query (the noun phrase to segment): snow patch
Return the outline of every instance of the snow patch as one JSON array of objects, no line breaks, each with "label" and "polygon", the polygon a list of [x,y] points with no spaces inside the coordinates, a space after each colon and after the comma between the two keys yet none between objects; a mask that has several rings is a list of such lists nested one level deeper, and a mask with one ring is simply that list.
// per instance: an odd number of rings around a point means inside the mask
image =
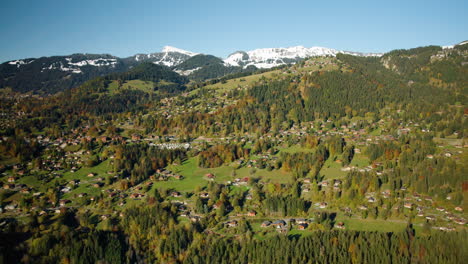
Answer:
[{"label": "snow patch", "polygon": [[16,61],[11,61],[7,63],[11,65],[15,65],[19,68],[22,65],[29,64],[33,62],[34,60],[29,61],[19,60],[14,60]]},{"label": "snow patch", "polygon": [[225,64],[233,66],[244,66],[244,68],[252,65],[258,68],[270,68],[289,63],[294,63],[299,60],[310,57],[323,56],[335,56],[339,53],[343,53],[358,56],[381,56],[384,54],[372,53],[362,53],[342,51],[323,47],[316,47],[306,48],[302,46],[294,46],[296,47],[282,48],[271,48],[257,49],[243,53],[244,52],[237,52],[232,54],[224,60]]},{"label": "snow patch", "polygon": [[200,53],[196,53],[189,51],[188,51],[174,47],[170,46],[164,46],[162,50],[163,54],[164,53],[174,52],[184,54],[192,57],[193,56],[194,56]]},{"label": "snow patch", "polygon": [[200,67],[199,67],[192,69],[183,71],[181,70],[176,70],[174,71],[181,75],[186,76],[187,76],[200,69],[202,68]]},{"label": "snow patch", "polygon": [[71,58],[66,58],[67,61],[69,65],[77,66],[80,67],[89,65],[90,66],[97,66],[95,67],[104,66],[115,66],[116,63],[117,65],[117,59],[108,59],[102,58],[91,60],[85,60],[73,63]]}]

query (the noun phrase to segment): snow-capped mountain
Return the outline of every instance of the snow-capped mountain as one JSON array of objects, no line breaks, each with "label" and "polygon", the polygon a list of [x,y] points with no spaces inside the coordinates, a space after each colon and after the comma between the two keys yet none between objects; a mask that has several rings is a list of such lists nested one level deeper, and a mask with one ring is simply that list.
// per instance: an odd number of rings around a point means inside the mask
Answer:
[{"label": "snow-capped mountain", "polygon": [[159,65],[164,65],[169,67],[173,67],[178,65],[182,63],[188,59],[198,54],[198,53],[188,51],[177,48],[170,46],[165,46],[161,52],[146,54],[138,54],[129,58],[138,62],[145,61],[149,61]]},{"label": "snow-capped mountain", "polygon": [[225,64],[232,66],[239,66],[243,67],[254,66],[258,68],[270,68],[285,64],[294,63],[304,58],[318,56],[335,56],[339,53],[343,53],[358,56],[380,56],[383,54],[371,53],[364,53],[341,51],[333,49],[321,47],[316,47],[306,48],[302,46],[294,46],[296,47],[282,48],[271,48],[257,49],[245,52],[241,50],[230,55],[224,60]]}]

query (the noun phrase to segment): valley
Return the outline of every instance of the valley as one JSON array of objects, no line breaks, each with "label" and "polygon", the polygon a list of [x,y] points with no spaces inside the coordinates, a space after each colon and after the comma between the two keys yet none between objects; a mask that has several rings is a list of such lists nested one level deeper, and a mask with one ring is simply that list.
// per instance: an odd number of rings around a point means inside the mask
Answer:
[{"label": "valley", "polygon": [[[460,44],[450,48],[431,46],[379,54],[359,54],[334,51],[304,56],[290,55],[295,59],[284,63],[271,62],[274,67],[254,68],[231,58],[231,65],[220,75],[180,75],[178,70],[191,70],[193,65],[211,71],[221,65],[219,59],[166,47],[166,56],[177,54],[187,62],[195,57],[196,63],[179,69],[148,61],[101,75],[97,74],[70,89],[61,88],[50,95],[8,88],[0,88],[0,180],[3,186],[0,192],[0,228],[6,233],[19,236],[14,244],[2,244],[4,258],[12,262],[20,260],[19,256],[38,258],[41,263],[91,256],[94,251],[116,262],[199,263],[264,263],[272,258],[298,263],[302,261],[369,263],[395,263],[424,262],[437,256],[447,263],[460,263],[467,240],[467,160],[468,156],[467,127],[467,44]],[[162,59],[157,55],[136,55],[135,60]],[[59,254],[64,247],[71,252],[66,257]],[[100,248],[96,245],[104,241],[110,243]]]}]

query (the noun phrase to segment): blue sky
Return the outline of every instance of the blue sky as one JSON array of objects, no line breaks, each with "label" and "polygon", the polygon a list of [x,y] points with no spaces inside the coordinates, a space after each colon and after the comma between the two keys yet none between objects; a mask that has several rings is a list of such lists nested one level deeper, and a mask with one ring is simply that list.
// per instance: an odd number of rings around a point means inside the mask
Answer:
[{"label": "blue sky", "polygon": [[138,53],[158,52],[165,44],[188,50],[224,57],[235,51],[271,47],[284,47],[302,45],[307,47],[320,46],[345,50],[368,52],[383,52],[401,48],[410,48],[428,45],[448,45],[457,43],[468,39],[468,1],[397,0],[387,1],[350,1],[323,1],[272,0],[268,1],[242,0],[225,1],[199,0],[192,1],[176,0],[159,1],[87,0],[72,1],[62,0],[3,0],[0,10],[0,62],[22,58],[81,53],[109,53],[123,58]]}]

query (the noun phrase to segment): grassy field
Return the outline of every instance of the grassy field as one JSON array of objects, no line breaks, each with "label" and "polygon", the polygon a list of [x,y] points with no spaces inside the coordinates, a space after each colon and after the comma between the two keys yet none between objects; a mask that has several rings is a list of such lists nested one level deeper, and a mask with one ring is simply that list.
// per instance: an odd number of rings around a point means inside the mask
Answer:
[{"label": "grassy field", "polygon": [[292,145],[294,146],[286,147],[281,147],[277,149],[281,152],[291,153],[302,152],[314,152],[314,149],[306,148],[299,145]]},{"label": "grassy field", "polygon": [[[101,188],[96,188],[91,185],[98,181],[96,179],[100,177],[105,178],[108,176],[107,172],[112,170],[113,166],[110,164],[110,160],[106,160],[95,166],[91,168],[84,167],[75,172],[65,172],[63,175],[63,179],[66,179],[67,181],[76,180],[80,180],[80,185],[76,188],[72,190],[68,193],[64,194],[63,198],[68,199],[72,198],[74,194],[84,193],[88,193],[90,195],[96,195],[101,192]],[[93,173],[96,175],[93,177],[88,177],[86,176],[91,173]]]},{"label": "grassy field", "polygon": [[125,81],[120,89],[118,89],[118,83],[117,81],[113,81],[109,84],[108,89],[111,94],[114,94],[120,91],[127,89],[132,89],[141,90],[145,92],[151,93],[154,92],[154,86],[155,86],[154,82],[149,81],[135,80],[131,80],[129,81]]},{"label": "grassy field", "polygon": [[370,163],[369,158],[362,154],[355,154],[355,155],[350,165],[353,166],[359,167],[360,168],[368,166]]},{"label": "grassy field", "polygon": [[279,74],[280,73],[279,69],[274,71],[266,72],[264,73],[247,76],[228,80],[226,83],[218,83],[210,85],[205,86],[204,88],[209,89],[213,89],[217,91],[219,93],[223,93],[236,88],[240,86],[241,87],[249,86],[260,80],[263,76],[264,77],[268,79],[274,77],[274,76]]},{"label": "grassy field", "polygon": [[320,172],[320,175],[324,176],[324,179],[336,179],[343,178],[346,174],[348,172],[342,171],[341,172],[342,164],[340,163],[336,163],[335,158],[339,159],[339,157],[335,156],[334,157],[330,157],[325,163]]},{"label": "grassy field", "polygon": [[344,222],[346,229],[350,230],[363,231],[369,231],[392,232],[398,232],[402,231],[406,228],[407,224],[404,220],[394,220],[372,219],[362,219],[352,218],[340,217],[339,214],[335,222]]},{"label": "grassy field", "polygon": [[[255,169],[255,173],[251,175],[251,168],[244,167],[237,169],[233,166],[229,165],[225,165],[215,168],[202,168],[198,167],[198,159],[196,156],[185,161],[180,165],[171,165],[166,168],[185,177],[183,180],[171,180],[160,182],[155,182],[154,187],[152,188],[173,189],[184,192],[188,192],[192,191],[197,187],[201,188],[207,185],[208,181],[205,177],[206,174],[211,173],[215,175],[214,181],[218,183],[224,183],[228,181],[232,181],[236,178],[251,177],[257,177],[269,182],[280,183],[285,183],[289,182],[291,178],[291,174],[280,170],[269,171],[260,169]],[[233,176],[233,171],[235,171],[236,176]]]}]

